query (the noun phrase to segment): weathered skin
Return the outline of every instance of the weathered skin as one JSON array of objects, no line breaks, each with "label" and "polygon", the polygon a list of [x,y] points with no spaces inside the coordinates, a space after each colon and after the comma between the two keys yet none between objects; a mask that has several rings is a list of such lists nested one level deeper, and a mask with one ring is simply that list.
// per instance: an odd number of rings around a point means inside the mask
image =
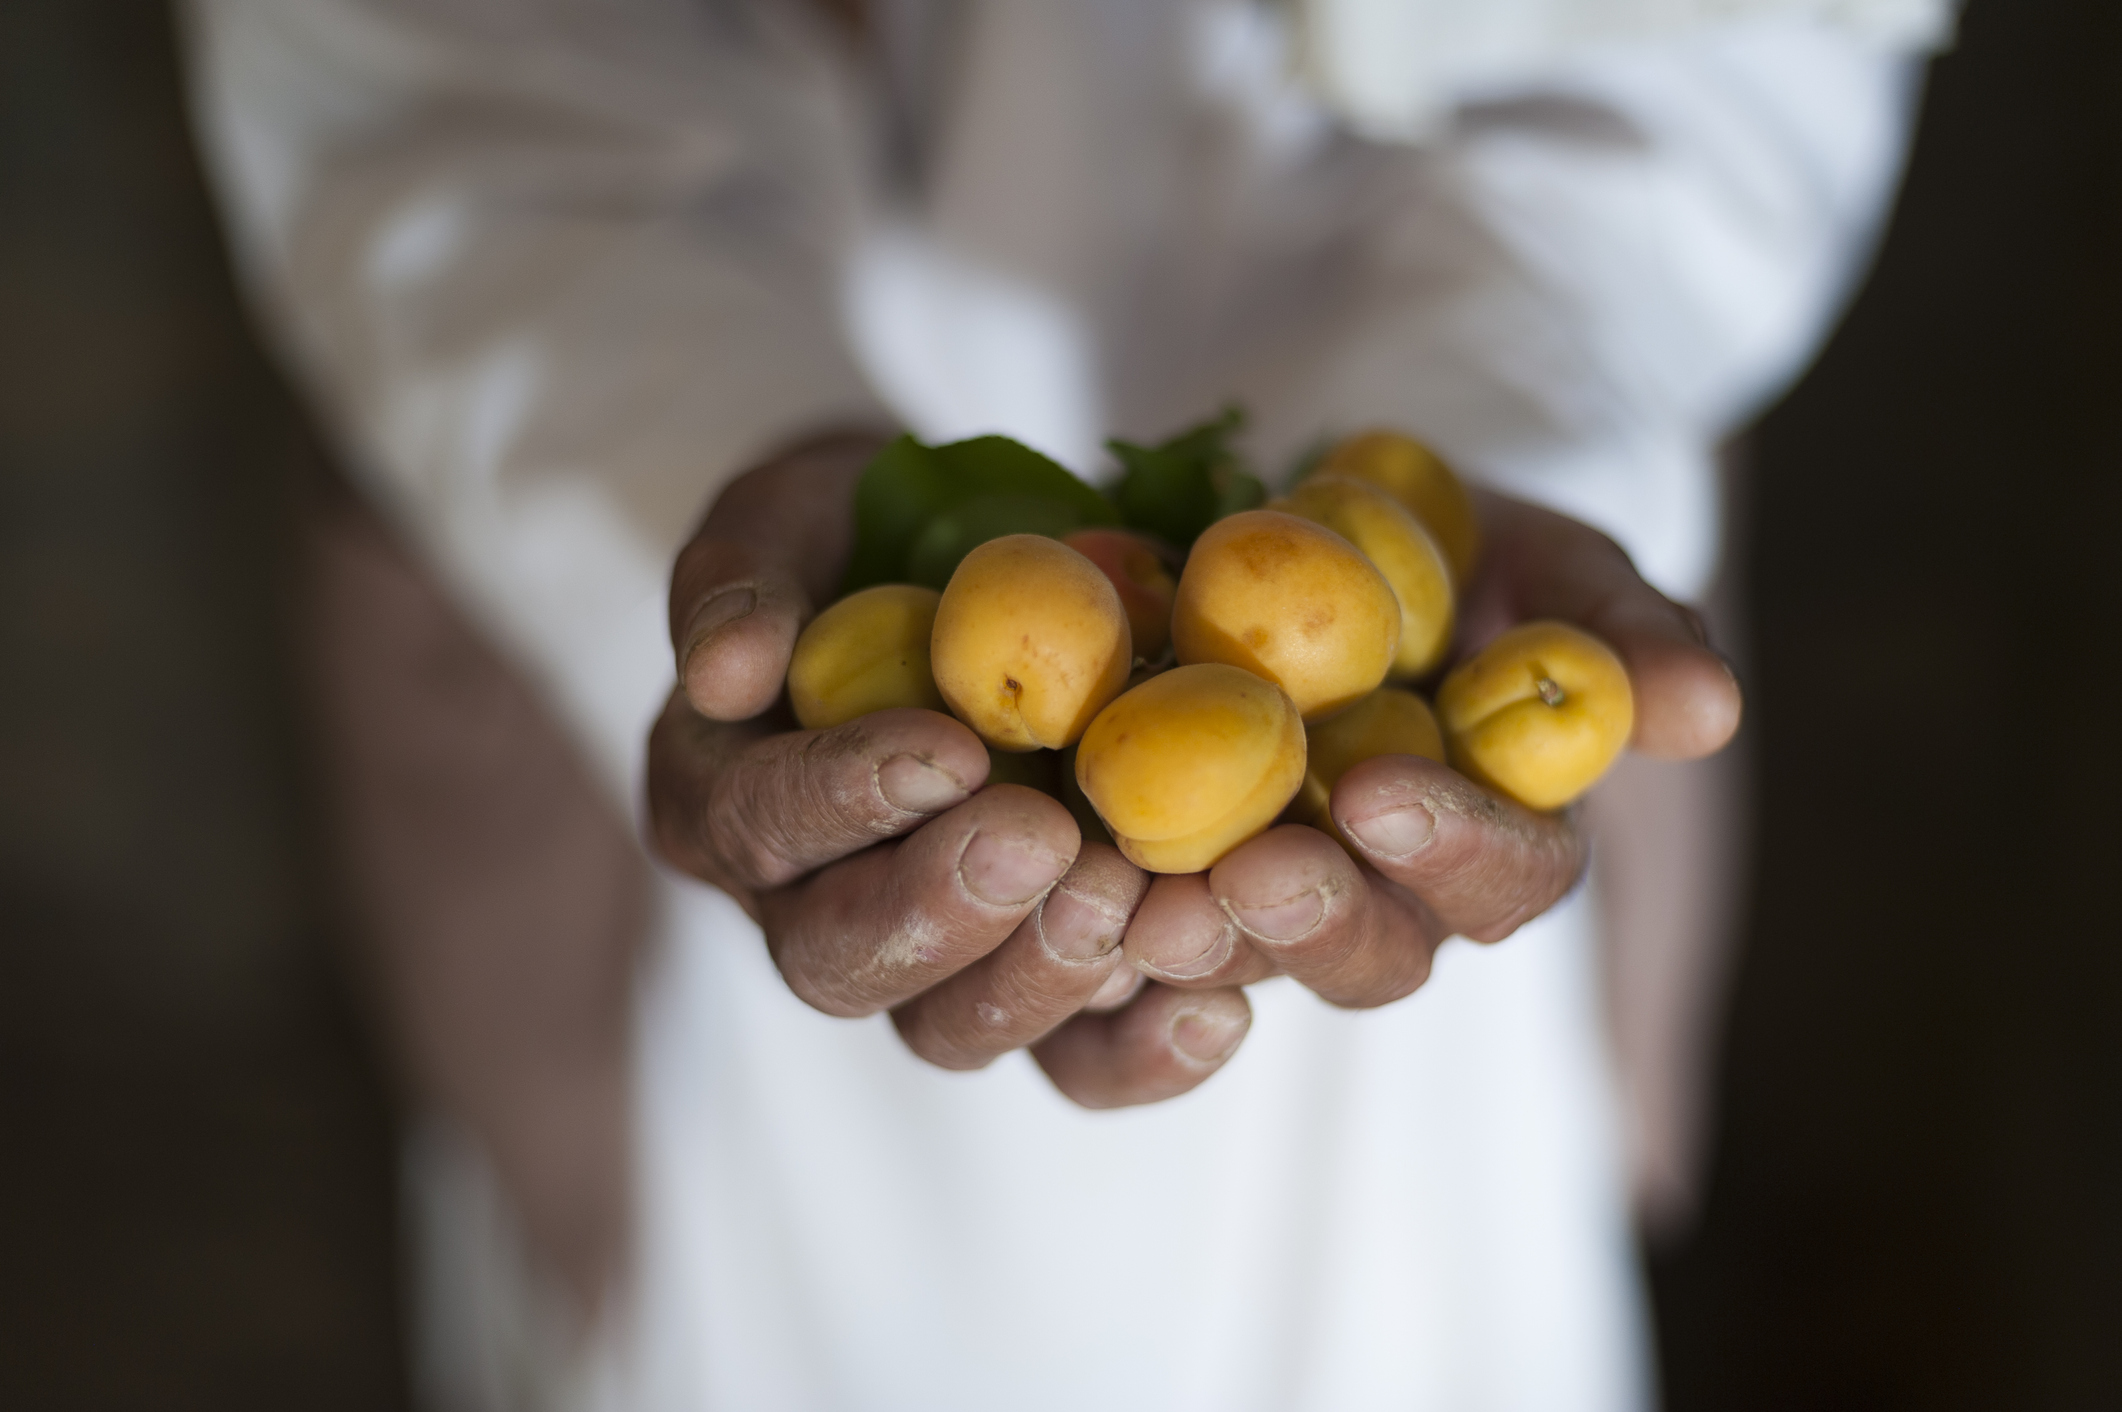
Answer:
[{"label": "weathered skin", "polygon": [[[646,783],[655,848],[676,868],[726,891],[757,922],[791,993],[830,1014],[857,1015],[888,1007],[913,1054],[953,1068],[971,1067],[1023,1046],[1069,1099],[1095,1108],[1164,1100],[1202,1083],[1237,1050],[1249,1017],[1243,986],[1279,973],[1339,1006],[1385,1005],[1420,985],[1437,945],[1451,935],[1496,941],[1567,894],[1584,871],[1585,843],[1569,815],[1535,813],[1434,762],[1410,755],[1378,756],[1349,769],[1334,798],[1356,856],[1309,826],[1270,827],[1204,872],[1144,879],[1117,851],[1082,839],[1068,810],[1030,788],[984,785],[991,759],[975,734],[954,718],[927,710],[880,710],[824,733],[782,730],[778,716],[792,647],[816,603],[831,601],[852,535],[851,488],[878,445],[864,435],[817,438],[760,464],[727,486],[672,570],[669,626],[679,683],[649,738]],[[1652,759],[1696,759],[1725,745],[1743,713],[1739,686],[1688,613],[1644,583],[1612,540],[1546,509],[1480,492],[1488,548],[1464,622],[1501,623],[1529,615],[1575,621],[1615,647],[1632,675],[1636,749]],[[1121,967],[1151,979],[1133,1000],[1107,991]]]},{"label": "weathered skin", "polygon": [[1442,459],[1417,439],[1393,431],[1375,430],[1357,435],[1337,445],[1317,467],[1315,474],[1341,475],[1365,481],[1386,491],[1408,509],[1432,535],[1450,566],[1455,584],[1467,583],[1481,552],[1482,540],[1478,517],[1465,487]]},{"label": "weathered skin", "polygon": [[1347,539],[1311,521],[1272,509],[1241,512],[1216,523],[1196,541],[1181,578],[1173,618],[1173,639],[1180,664],[1221,663],[1244,669],[1277,684],[1290,696],[1305,720],[1323,719],[1379,686],[1394,660],[1400,633],[1401,608],[1386,577]]},{"label": "weathered skin", "polygon": [[1085,734],[1076,755],[1076,779],[1128,860],[1153,873],[1193,873],[1209,868],[1232,849],[1265,830],[1297,790],[1304,772],[1304,730],[1294,704],[1277,686],[1239,668],[1213,663],[1178,667],[1144,682],[1106,707]]},{"label": "weathered skin", "polygon": [[788,674],[790,701],[799,722],[806,729],[826,729],[880,709],[916,707],[941,711],[947,708],[930,671],[930,638],[940,596],[935,590],[911,585],[879,585],[853,594],[826,609],[803,630],[793,649]]},{"label": "weathered skin", "polygon": [[1446,756],[1441,729],[1431,708],[1416,693],[1395,687],[1382,687],[1329,720],[1308,727],[1306,768],[1302,785],[1289,810],[1289,818],[1340,836],[1329,807],[1333,788],[1347,771],[1365,760],[1387,755],[1413,755],[1444,763]]},{"label": "weathered skin", "polygon": [[1372,484],[1339,475],[1313,475],[1294,488],[1286,499],[1270,505],[1322,525],[1345,537],[1377,567],[1391,586],[1401,610],[1400,637],[1390,674],[1403,679],[1418,677],[1441,664],[1450,645],[1455,609],[1452,571],[1433,538],[1399,501]]},{"label": "weathered skin", "polygon": [[1612,649],[1591,634],[1557,621],[1534,621],[1507,630],[1448,676],[1438,692],[1437,709],[1452,765],[1466,775],[1536,810],[1557,810],[1577,798],[1599,778],[1628,743],[1636,720],[1628,672]]},{"label": "weathered skin", "polygon": [[931,663],[938,688],[951,711],[993,748],[1014,752],[1063,747],[1076,742],[1095,715],[1122,689],[1133,659],[1130,630],[1118,593],[1103,572],[1085,556],[1054,539],[1020,533],[989,541],[966,555],[942,594],[931,640]]}]

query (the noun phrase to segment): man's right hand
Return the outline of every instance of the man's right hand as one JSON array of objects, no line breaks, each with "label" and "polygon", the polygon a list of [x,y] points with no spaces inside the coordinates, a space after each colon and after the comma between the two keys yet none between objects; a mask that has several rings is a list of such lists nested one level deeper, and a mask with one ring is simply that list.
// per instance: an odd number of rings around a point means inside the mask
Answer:
[{"label": "man's right hand", "polygon": [[879,712],[825,731],[795,731],[782,706],[782,686],[797,633],[835,588],[850,550],[852,485],[879,443],[866,435],[814,440],[741,476],[721,495],[676,563],[670,615],[681,680],[650,739],[648,789],[657,846],[671,864],[730,893],[761,926],[775,964],[796,995],[827,1014],[854,1017],[889,1009],[905,1042],[924,1059],[951,1069],[975,1068],[1027,1044],[1061,1092],[1093,1108],[1156,1101],[1195,1087],[1234,1053],[1250,1022],[1250,1007],[1236,986],[1187,991],[1140,981],[1121,945],[1150,880],[1108,845],[1082,842],[1071,815],[1050,797],[1016,785],[985,788],[989,757],[974,733],[946,715],[914,709]]}]

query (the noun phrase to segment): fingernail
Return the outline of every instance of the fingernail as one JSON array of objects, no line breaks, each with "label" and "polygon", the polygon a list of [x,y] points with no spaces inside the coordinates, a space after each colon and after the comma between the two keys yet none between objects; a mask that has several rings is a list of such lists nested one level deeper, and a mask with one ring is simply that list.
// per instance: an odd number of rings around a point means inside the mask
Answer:
[{"label": "fingernail", "polygon": [[1286,942],[1298,940],[1314,931],[1323,920],[1326,904],[1325,888],[1312,889],[1278,902],[1246,907],[1223,899],[1223,906],[1238,924],[1251,934],[1271,942]]},{"label": "fingernail", "polygon": [[1370,851],[1381,856],[1396,858],[1408,856],[1426,846],[1435,835],[1435,820],[1430,811],[1420,804],[1408,803],[1364,819],[1344,821],[1344,827]]},{"label": "fingernail", "polygon": [[876,782],[880,795],[893,807],[909,813],[934,814],[961,802],[970,795],[961,782],[933,762],[911,754],[902,754],[891,757],[876,768]]},{"label": "fingernail", "polygon": [[719,591],[704,602],[696,611],[687,629],[682,660],[688,663],[716,632],[727,624],[751,613],[757,605],[756,591],[750,586],[736,586]]},{"label": "fingernail", "polygon": [[1066,962],[1085,962],[1108,955],[1120,942],[1127,919],[1072,891],[1064,884],[1049,892],[1038,913],[1038,930],[1043,946],[1054,958]]},{"label": "fingernail", "polygon": [[1180,1052],[1200,1063],[1214,1063],[1224,1059],[1236,1048],[1249,1027],[1249,1016],[1224,1011],[1190,1010],[1180,1013],[1173,1024],[1172,1042]]},{"label": "fingernail", "polygon": [[995,906],[1016,906],[1031,901],[1050,887],[1065,869],[1068,862],[1051,853],[1020,842],[988,834],[978,834],[960,857],[959,874],[964,886],[973,896]]},{"label": "fingernail", "polygon": [[1236,928],[1226,923],[1217,929],[1217,933],[1206,949],[1190,960],[1174,963],[1157,963],[1146,967],[1155,974],[1172,980],[1191,980],[1214,973],[1228,962],[1236,946]]}]

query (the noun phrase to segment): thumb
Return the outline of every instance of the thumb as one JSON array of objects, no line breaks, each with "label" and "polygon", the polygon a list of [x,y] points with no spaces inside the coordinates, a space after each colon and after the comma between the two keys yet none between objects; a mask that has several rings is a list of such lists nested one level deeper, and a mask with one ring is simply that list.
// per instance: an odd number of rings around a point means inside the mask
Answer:
[{"label": "thumb", "polygon": [[1503,610],[1497,629],[1524,618],[1555,618],[1577,624],[1609,643],[1625,662],[1635,696],[1635,724],[1630,746],[1640,753],[1661,759],[1692,759],[1715,753],[1737,732],[1744,698],[1729,665],[1706,644],[1699,618],[1643,580],[1625,552],[1613,540],[1589,526],[1537,506],[1489,492],[1478,493],[1492,548],[1474,595]]},{"label": "thumb", "polygon": [[814,612],[812,601],[796,578],[767,551],[697,539],[682,553],[674,579],[672,624],[679,676],[688,702],[703,717],[725,721],[748,719],[770,708],[778,697],[797,635]]},{"label": "thumb", "polygon": [[739,476],[722,493],[674,567],[670,600],[670,627],[679,678],[689,704],[705,718],[728,721],[750,718],[770,708],[779,696],[797,634],[839,580],[852,537],[852,491],[856,478],[882,441],[874,435],[845,433],[809,440]]}]

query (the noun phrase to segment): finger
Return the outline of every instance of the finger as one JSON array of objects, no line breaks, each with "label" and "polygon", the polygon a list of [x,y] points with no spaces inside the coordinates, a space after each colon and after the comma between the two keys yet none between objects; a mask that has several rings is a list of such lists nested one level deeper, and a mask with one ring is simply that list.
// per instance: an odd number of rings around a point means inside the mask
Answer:
[{"label": "finger", "polygon": [[749,745],[717,769],[698,823],[709,846],[747,886],[776,887],[886,838],[899,836],[966,800],[986,779],[990,759],[976,736],[958,721],[931,711],[903,707],[874,713],[827,730],[774,733]]},{"label": "finger", "polygon": [[745,720],[768,709],[778,701],[796,639],[815,608],[795,575],[771,550],[696,538],[680,555],[672,583],[672,633],[682,687],[693,709],[710,720]]},{"label": "finger", "polygon": [[733,481],[723,492],[674,568],[669,608],[671,634],[681,682],[695,710],[714,720],[742,720],[768,709],[778,699],[796,634],[837,584],[851,541],[853,483],[878,443],[874,436],[849,434],[819,438],[784,453]]},{"label": "finger", "polygon": [[1403,998],[1426,981],[1435,948],[1449,933],[1419,899],[1366,874],[1330,836],[1310,826],[1285,824],[1235,849],[1211,870],[1206,882],[1221,908],[1253,949],[1280,970],[1333,1004],[1354,1007],[1378,1006]]},{"label": "finger", "polygon": [[880,711],[826,731],[772,733],[768,722],[720,723],[701,718],[675,691],[651,736],[649,756],[651,822],[658,851],[673,866],[740,896],[783,883],[877,842],[904,833],[969,797],[985,780],[990,758],[975,736],[958,722],[933,712],[909,709]]},{"label": "finger", "polygon": [[1493,548],[1471,598],[1468,635],[1477,640],[1524,618],[1555,618],[1578,624],[1613,646],[1627,667],[1636,699],[1632,748],[1656,758],[1689,759],[1715,753],[1736,733],[1743,707],[1742,692],[1727,662],[1708,647],[1698,616],[1645,583],[1626,554],[1612,539],[1577,521],[1524,502],[1484,493],[1480,501]]},{"label": "finger", "polygon": [[1150,880],[1110,845],[1086,842],[1070,870],[999,948],[893,1011],[893,1019],[909,1048],[928,1061],[949,1069],[974,1069],[1040,1038],[1091,1002],[1117,969],[1134,976],[1119,948],[1131,916]]},{"label": "finger", "polygon": [[1211,891],[1207,873],[1157,875],[1127,930],[1124,947],[1132,966],[1150,978],[1180,989],[1207,990],[1252,983],[1275,974],[1274,965],[1252,948]]},{"label": "finger", "polygon": [[860,1016],[901,1003],[991,952],[1024,920],[1075,859],[1080,837],[1066,808],[1039,792],[1020,786],[996,784],[896,842],[881,844],[825,868],[802,882],[760,895],[769,950],[792,991],[829,1015]]},{"label": "finger", "polygon": [[751,888],[736,876],[712,846],[700,823],[705,818],[715,779],[728,759],[768,733],[772,726],[763,721],[726,723],[709,720],[692,709],[681,689],[674,689],[650,734],[647,765],[650,830],[656,853],[674,868],[726,891],[757,921],[761,915]]},{"label": "finger", "polygon": [[1190,1091],[1219,1069],[1238,1049],[1251,1023],[1251,1010],[1242,989],[1183,991],[1152,983],[1132,1003],[1114,1014],[1079,1014],[1031,1049],[1035,1059],[1061,1093],[1084,1107],[1102,1109],[1158,1102]]},{"label": "finger", "polygon": [[1149,982],[1147,976],[1123,959],[1114,966],[1101,988],[1082,1006],[1085,1013],[1106,1014],[1123,1008],[1134,1000]]},{"label": "finger", "polygon": [[1490,794],[1441,764],[1414,756],[1380,756],[1352,768],[1335,786],[1330,803],[1334,816],[1366,862],[1389,881],[1408,890],[1432,911],[1446,934],[1462,934],[1479,941],[1497,941],[1563,898],[1582,874],[1586,860],[1585,842],[1567,815],[1542,815]]}]

